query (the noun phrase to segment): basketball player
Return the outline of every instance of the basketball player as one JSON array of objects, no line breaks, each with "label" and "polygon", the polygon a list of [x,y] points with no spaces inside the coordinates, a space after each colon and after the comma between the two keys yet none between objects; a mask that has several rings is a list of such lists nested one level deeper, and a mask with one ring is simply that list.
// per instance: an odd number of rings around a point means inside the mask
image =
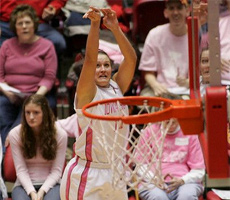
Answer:
[{"label": "basketball player", "polygon": [[[126,188],[119,190],[113,189],[111,182],[112,175],[111,173],[111,169],[106,156],[105,151],[95,138],[95,134],[103,134],[99,131],[102,126],[107,129],[109,133],[113,134],[111,128],[109,128],[108,123],[115,123],[113,122],[106,122],[101,124],[97,121],[91,121],[82,114],[81,108],[85,105],[93,101],[118,97],[122,97],[129,87],[134,74],[136,63],[136,55],[134,50],[128,40],[124,35],[119,26],[115,12],[110,9],[97,9],[91,6],[89,10],[83,17],[91,19],[91,26],[87,41],[85,59],[77,87],[75,99],[75,106],[78,117],[80,136],[76,139],[75,148],[76,157],[69,162],[64,173],[61,185],[61,200],[114,200],[124,200],[128,199]],[[103,23],[113,34],[117,42],[124,57],[123,61],[120,65],[117,73],[112,76],[112,71],[111,60],[105,52],[98,50],[99,44],[99,31],[101,19],[101,13],[103,13]],[[91,110],[92,113],[102,115],[111,115],[117,112],[115,104],[108,104],[104,110],[100,111],[96,107]],[[119,127],[124,134],[128,134],[128,125],[123,125],[125,126]],[[91,124],[98,128],[96,133],[90,127]],[[125,146],[126,142],[120,139],[121,145]],[[128,108],[124,106],[124,112],[128,113]]]}]

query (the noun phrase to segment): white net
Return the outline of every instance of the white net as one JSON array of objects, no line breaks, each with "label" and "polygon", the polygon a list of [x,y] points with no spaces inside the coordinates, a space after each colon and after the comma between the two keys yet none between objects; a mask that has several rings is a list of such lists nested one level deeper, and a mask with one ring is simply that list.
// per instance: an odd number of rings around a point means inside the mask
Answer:
[{"label": "white net", "polygon": [[[96,119],[92,119],[91,127],[95,134],[95,137],[106,153],[108,161],[111,165],[112,173],[112,182],[115,189],[122,189],[127,186],[128,191],[137,189],[138,185],[140,184],[144,187],[156,186],[162,188],[164,187],[164,181],[161,172],[161,161],[165,136],[171,123],[171,119],[167,124],[163,122],[140,124],[135,124],[127,125],[129,129],[128,133],[121,127],[126,126],[120,121],[108,121]],[[153,107],[143,105],[137,114],[138,115],[150,113]],[[117,102],[117,107],[118,111],[115,115],[128,115],[124,111],[124,106]],[[103,114],[104,105],[99,104],[96,109],[100,110],[101,108]],[[153,127],[161,127],[158,129]]]}]

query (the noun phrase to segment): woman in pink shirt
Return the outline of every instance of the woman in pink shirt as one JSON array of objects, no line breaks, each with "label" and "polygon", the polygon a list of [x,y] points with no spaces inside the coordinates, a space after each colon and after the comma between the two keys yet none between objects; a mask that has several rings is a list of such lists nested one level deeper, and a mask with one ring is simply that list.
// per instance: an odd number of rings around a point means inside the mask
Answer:
[{"label": "woman in pink shirt", "polygon": [[[156,123],[151,126],[143,130],[144,137],[140,139],[138,144],[141,148],[143,152],[136,155],[138,159],[144,160],[143,159],[144,152],[148,152],[147,147],[143,148],[148,140],[149,141],[152,136],[152,132],[156,133],[161,132],[167,128],[168,130],[164,142],[163,147],[163,151],[161,161],[161,168],[162,178],[164,182],[164,187],[159,188],[150,183],[147,189],[144,185],[140,185],[139,190],[139,195],[142,200],[196,200],[199,196],[203,194],[203,188],[202,181],[204,177],[205,173],[205,167],[203,155],[199,141],[198,136],[196,135],[184,135],[177,120],[178,119],[171,119],[171,122],[165,121],[162,123]],[[154,142],[151,146],[153,151],[157,148]],[[156,168],[152,168],[150,174],[154,174]],[[158,140],[160,136],[156,136],[156,140]],[[151,157],[147,159],[155,159]],[[179,96],[174,98],[180,98]],[[166,126],[169,125],[169,128]]]},{"label": "woman in pink shirt", "polygon": [[65,155],[67,144],[67,133],[55,122],[55,118],[46,98],[42,95],[33,94],[26,99],[23,106],[23,110],[22,123],[10,131],[9,136],[10,144],[12,151],[13,158],[16,170],[17,177],[12,194],[12,200],[60,200],[59,188],[60,188],[59,182],[60,182],[65,161]]},{"label": "woman in pink shirt", "polygon": [[[38,22],[39,20],[33,8],[28,5],[21,5],[16,7],[11,16],[10,26],[17,36],[5,41],[0,49],[0,85],[0,108],[0,130],[3,144],[8,133],[11,129],[20,123],[21,117],[21,104],[23,103],[24,95],[32,94],[34,93],[43,95],[47,97],[52,108],[56,108],[56,100],[54,94],[51,94],[52,88],[56,77],[57,65],[57,58],[54,46],[50,41],[35,34],[38,27]],[[21,91],[19,95],[6,89],[2,86],[11,86]]]},{"label": "woman in pink shirt", "polygon": [[3,42],[8,39],[15,36],[15,33],[12,32],[9,27],[10,16],[12,12],[16,6],[25,4],[29,5],[34,8],[39,18],[39,23],[37,33],[38,35],[43,37],[51,41],[54,45],[57,53],[59,54],[63,53],[66,48],[66,43],[64,38],[62,34],[53,27],[52,26],[50,22],[56,16],[58,16],[61,10],[65,5],[67,1],[68,0],[1,0],[0,19],[0,26],[2,31],[2,35],[0,39],[0,46],[1,48]]}]

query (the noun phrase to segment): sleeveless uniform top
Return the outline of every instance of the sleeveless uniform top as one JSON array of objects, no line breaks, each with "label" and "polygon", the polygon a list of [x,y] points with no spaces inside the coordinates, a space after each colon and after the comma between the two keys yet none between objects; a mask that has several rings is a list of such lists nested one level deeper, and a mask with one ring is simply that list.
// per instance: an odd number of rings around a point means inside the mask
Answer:
[{"label": "sleeveless uniform top", "polygon": [[[105,150],[101,145],[96,138],[96,134],[104,134],[107,139],[107,133],[111,138],[107,140],[112,147],[114,140],[115,135],[114,127],[121,130],[118,132],[122,131],[122,135],[128,135],[129,131],[129,126],[126,124],[122,124],[119,122],[112,121],[92,120],[84,116],[81,109],[76,109],[78,117],[79,129],[79,136],[76,140],[75,147],[75,153],[80,159],[89,161],[97,163],[108,163]],[[101,87],[97,87],[96,94],[92,102],[104,99],[108,99],[120,97],[123,97],[122,93],[117,83],[110,79],[110,86],[107,88]],[[98,115],[118,115],[116,116],[124,115],[128,115],[128,106],[123,106],[120,112],[116,103],[109,103],[107,104],[93,107],[89,109],[89,112]],[[116,142],[118,142],[124,146],[128,144],[125,140],[118,136]],[[90,126],[92,123],[93,129]],[[120,151],[121,156],[122,151]]]}]

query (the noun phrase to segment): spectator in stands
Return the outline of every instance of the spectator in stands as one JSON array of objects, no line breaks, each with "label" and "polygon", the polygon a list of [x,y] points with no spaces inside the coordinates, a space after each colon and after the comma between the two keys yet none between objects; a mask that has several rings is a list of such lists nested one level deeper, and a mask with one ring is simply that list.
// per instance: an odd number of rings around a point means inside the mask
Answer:
[{"label": "spectator in stands", "polygon": [[188,77],[188,43],[187,28],[186,19],[189,15],[189,9],[188,5],[187,0],[166,0],[166,6],[164,12],[164,16],[169,19],[169,23],[162,25],[158,26],[150,31],[146,38],[140,62],[139,69],[144,72],[144,78],[146,82],[146,87],[141,91],[141,95],[148,96],[159,96],[165,93],[168,93],[170,88],[176,88],[181,87],[188,88],[189,84]]},{"label": "spectator in stands", "polygon": [[[51,90],[55,82],[57,67],[57,58],[54,46],[50,41],[35,34],[38,26],[38,18],[33,8],[28,5],[18,5],[12,13],[10,23],[11,28],[17,36],[7,40],[4,43],[0,49],[0,127],[1,136],[3,144],[7,135],[11,128],[12,128],[19,124],[21,119],[21,110],[24,97],[34,93],[43,95],[47,97],[52,108],[56,108],[56,99]],[[8,85],[22,92],[17,93],[7,90]]]},{"label": "spectator in stands", "polygon": [[86,1],[78,0],[68,0],[66,4],[62,9],[67,19],[66,18],[64,30],[64,34],[69,37],[76,35],[88,35],[90,28],[90,20],[88,19],[83,19],[83,15],[88,11],[89,6],[91,6],[99,8],[104,8],[108,7],[108,4],[106,0],[96,0],[98,1],[92,0],[84,0]]},{"label": "spectator in stands", "polygon": [[2,46],[3,41],[12,37],[15,36],[13,32],[10,29],[9,23],[10,19],[10,15],[15,7],[18,5],[25,4],[31,5],[36,11],[37,14],[39,18],[40,19],[37,33],[38,35],[46,38],[52,41],[58,54],[62,53],[66,46],[65,40],[63,36],[56,30],[51,26],[49,22],[54,16],[58,15],[62,7],[66,4],[67,0],[44,0],[40,1],[34,0],[1,0],[0,19],[0,26],[2,30],[2,35],[0,39],[0,46]]},{"label": "spectator in stands", "polygon": [[[147,140],[148,141],[152,134],[152,130],[155,132],[162,130],[168,129],[164,142],[163,147],[163,151],[161,160],[162,178],[164,184],[162,188],[156,187],[152,184],[151,184],[146,188],[140,185],[139,190],[139,194],[142,200],[180,200],[178,199],[189,200],[187,199],[193,200],[198,199],[199,196],[202,195],[204,189],[202,183],[205,173],[205,167],[204,160],[199,140],[197,135],[184,135],[176,118],[165,121],[161,123],[156,123],[151,126],[147,128],[141,133],[145,135],[140,140],[138,145],[143,147]],[[143,154],[141,152],[137,154],[138,159],[142,159]],[[155,144],[152,145],[152,150],[155,151]],[[181,97],[174,96],[176,99]],[[155,170],[152,169],[154,174]],[[156,138],[157,141],[160,138]],[[162,96],[165,98],[167,96]],[[156,137],[160,137],[159,135]]]},{"label": "spectator in stands", "polygon": [[22,123],[10,131],[9,135],[9,139],[12,151],[13,158],[16,170],[17,178],[12,193],[12,199],[15,200],[21,199],[26,200],[42,200],[40,199],[49,200],[60,200],[60,196],[59,192],[60,186],[59,182],[60,182],[65,162],[65,155],[67,144],[67,133],[57,124],[55,124],[55,118],[46,98],[42,95],[35,94],[28,97],[25,101],[23,105]]},{"label": "spectator in stands", "polygon": [[[210,81],[210,69],[209,52],[209,47],[205,48],[201,51],[200,62],[200,67],[201,81],[200,88],[201,94],[202,96],[205,94],[205,90],[207,86],[208,88]],[[225,62],[224,63],[222,59],[221,68],[221,76],[222,74],[221,81],[222,85],[230,85],[230,60],[229,60]],[[223,76],[226,74],[228,74],[228,76]]]},{"label": "spectator in stands", "polygon": [[210,49],[206,48],[202,50],[200,58],[200,87],[201,96],[203,96],[205,94],[205,90],[208,85],[209,85],[210,80],[210,76],[209,59],[209,50]]}]

